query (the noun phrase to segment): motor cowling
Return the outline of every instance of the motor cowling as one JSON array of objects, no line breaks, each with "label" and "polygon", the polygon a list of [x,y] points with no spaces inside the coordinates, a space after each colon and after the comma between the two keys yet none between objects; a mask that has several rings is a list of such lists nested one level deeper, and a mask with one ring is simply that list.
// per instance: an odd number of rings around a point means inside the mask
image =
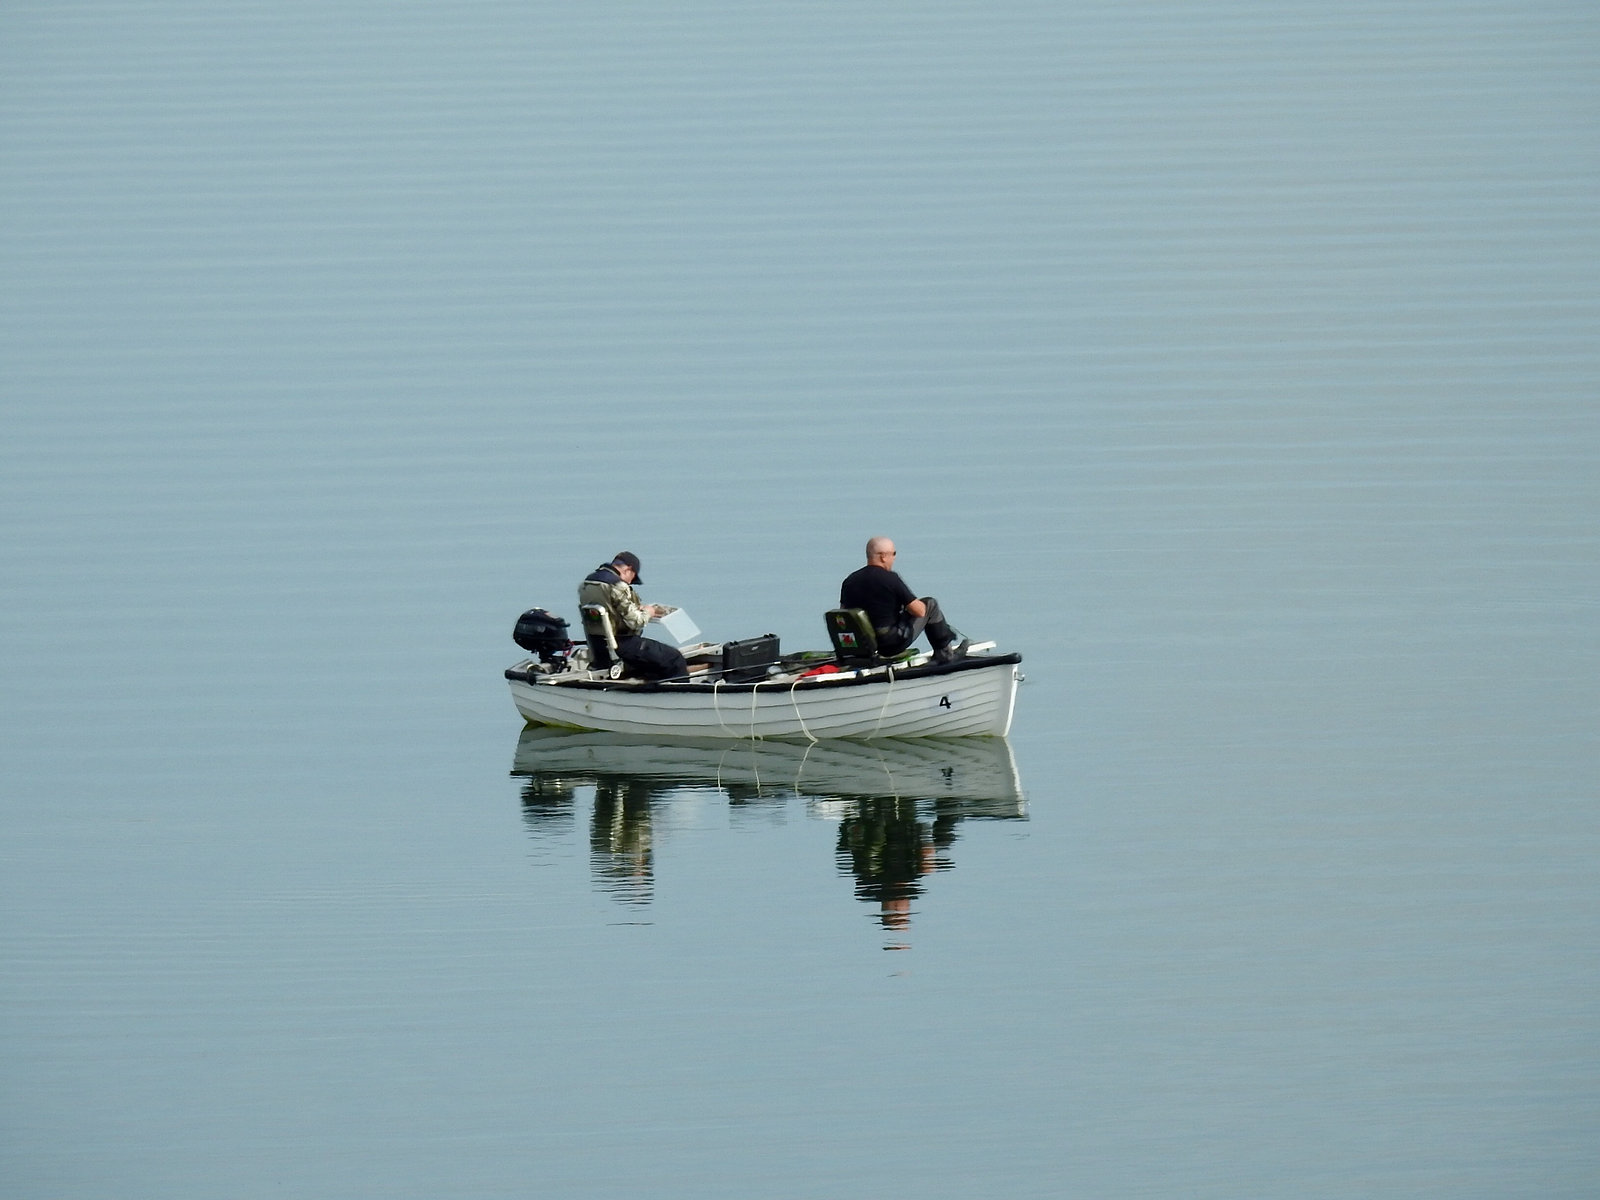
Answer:
[{"label": "motor cowling", "polygon": [[525,612],[518,618],[513,631],[513,639],[518,646],[539,657],[542,662],[548,664],[564,663],[574,645],[568,635],[568,622],[564,619],[538,607]]}]

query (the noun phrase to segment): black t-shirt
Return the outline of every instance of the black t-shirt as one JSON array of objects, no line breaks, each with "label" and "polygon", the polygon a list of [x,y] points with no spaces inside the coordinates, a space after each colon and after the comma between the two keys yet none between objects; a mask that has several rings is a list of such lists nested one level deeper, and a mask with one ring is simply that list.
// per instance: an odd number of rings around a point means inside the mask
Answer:
[{"label": "black t-shirt", "polygon": [[868,564],[847,577],[841,585],[840,606],[846,608],[859,608],[864,610],[875,629],[883,629],[897,624],[905,604],[917,598],[897,573],[873,564]]}]

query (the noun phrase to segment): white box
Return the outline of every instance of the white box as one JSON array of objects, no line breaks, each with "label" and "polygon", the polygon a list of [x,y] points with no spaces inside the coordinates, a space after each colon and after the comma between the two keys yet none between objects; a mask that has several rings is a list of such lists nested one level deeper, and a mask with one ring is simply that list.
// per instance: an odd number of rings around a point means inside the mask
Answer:
[{"label": "white box", "polygon": [[668,608],[663,616],[651,618],[642,631],[642,635],[679,648],[697,642],[700,636],[700,630],[684,610],[677,608]]}]

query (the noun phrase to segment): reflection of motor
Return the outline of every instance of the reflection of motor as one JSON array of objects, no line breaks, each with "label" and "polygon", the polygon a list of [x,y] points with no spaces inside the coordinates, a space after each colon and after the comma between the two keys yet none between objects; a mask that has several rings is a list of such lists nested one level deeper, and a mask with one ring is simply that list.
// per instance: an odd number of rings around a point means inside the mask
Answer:
[{"label": "reflection of motor", "polygon": [[559,669],[565,667],[574,644],[567,635],[568,621],[536,607],[527,611],[517,620],[513,633],[513,639],[520,647],[538,656],[543,665]]}]

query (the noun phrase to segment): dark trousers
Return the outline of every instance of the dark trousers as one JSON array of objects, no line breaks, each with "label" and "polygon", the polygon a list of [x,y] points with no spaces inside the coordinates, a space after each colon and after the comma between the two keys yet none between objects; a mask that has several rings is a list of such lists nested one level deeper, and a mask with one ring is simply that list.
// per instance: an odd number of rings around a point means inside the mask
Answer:
[{"label": "dark trousers", "polygon": [[910,646],[925,631],[930,644],[937,651],[953,643],[955,638],[936,600],[931,597],[919,597],[925,609],[923,618],[914,618],[903,609],[895,625],[876,631],[879,653],[885,655],[898,654]]},{"label": "dark trousers", "polygon": [[[634,635],[618,638],[618,654],[629,674],[636,677],[653,680],[688,676],[688,666],[684,657],[677,649],[655,640]],[[610,666],[610,655],[603,641],[597,638],[590,638],[591,662],[603,670]]]}]

